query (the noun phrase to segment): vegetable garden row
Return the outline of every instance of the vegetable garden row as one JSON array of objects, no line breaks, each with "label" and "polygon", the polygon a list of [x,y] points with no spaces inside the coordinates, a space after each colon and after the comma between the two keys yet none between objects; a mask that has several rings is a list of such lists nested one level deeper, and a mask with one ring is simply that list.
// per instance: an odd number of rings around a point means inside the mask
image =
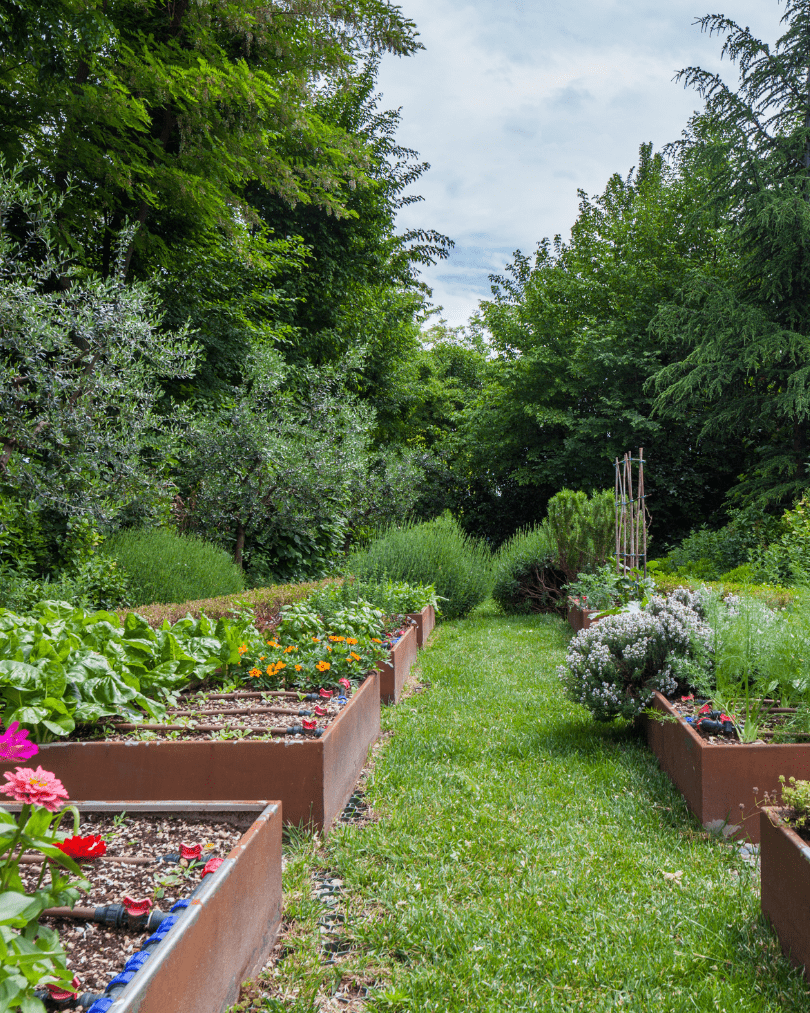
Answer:
[{"label": "vegetable garden row", "polygon": [[0,948],[0,1010],[89,1009],[94,1013],[159,1010],[221,1011],[236,999],[241,981],[264,965],[281,923],[281,823],[328,829],[350,797],[380,727],[380,704],[397,702],[418,649],[434,627],[437,599],[432,586],[387,583],[369,586],[334,583],[320,587],[304,601],[283,607],[271,621],[246,607],[216,621],[190,616],[155,630],[137,614],[88,613],[63,603],[41,602],[29,617],[0,612],[0,696],[3,708],[0,754],[9,804],[0,813]]}]

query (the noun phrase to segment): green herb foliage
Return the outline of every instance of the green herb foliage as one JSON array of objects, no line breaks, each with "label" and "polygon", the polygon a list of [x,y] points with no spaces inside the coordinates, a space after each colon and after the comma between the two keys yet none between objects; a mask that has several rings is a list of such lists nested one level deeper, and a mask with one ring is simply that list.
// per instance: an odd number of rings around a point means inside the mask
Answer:
[{"label": "green herb foliage", "polygon": [[465,534],[448,514],[433,521],[387,528],[366,548],[355,553],[347,560],[346,570],[361,579],[376,581],[404,581],[415,584],[433,584],[438,596],[444,600],[442,611],[448,619],[465,615],[489,596],[492,587],[491,554],[485,544]]},{"label": "green herb foliage", "polygon": [[439,612],[438,599],[433,585],[415,584],[405,582],[366,580],[348,577],[341,583],[337,582],[324,586],[308,597],[306,605],[323,617],[332,615],[339,609],[356,602],[365,602],[389,616],[420,612],[424,608],[431,605]]},{"label": "green herb foliage", "polygon": [[565,576],[555,563],[557,549],[546,524],[519,531],[501,547],[495,557],[493,566],[494,578],[493,597],[505,614],[525,614],[531,612],[547,612],[559,610],[563,607]]},{"label": "green herb foliage", "polygon": [[136,606],[142,604],[180,602],[238,593],[244,590],[244,580],[241,572],[224,550],[199,538],[180,534],[169,528],[129,529],[112,536],[103,546],[103,552],[113,559],[127,572],[129,580],[129,598]]}]

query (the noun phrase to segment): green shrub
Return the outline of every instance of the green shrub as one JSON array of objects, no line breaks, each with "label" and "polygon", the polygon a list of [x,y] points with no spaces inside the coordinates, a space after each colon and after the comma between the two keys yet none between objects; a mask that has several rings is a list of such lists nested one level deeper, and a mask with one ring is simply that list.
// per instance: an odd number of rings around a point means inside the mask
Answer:
[{"label": "green shrub", "polygon": [[594,491],[590,498],[583,492],[563,489],[548,501],[546,528],[555,550],[555,564],[571,582],[579,573],[589,571],[605,562],[614,544],[615,534],[615,516],[614,495],[612,490]]},{"label": "green shrub", "polygon": [[709,529],[706,525],[692,531],[683,541],[664,556],[651,562],[651,568],[663,574],[707,580],[718,580],[725,574],[747,563],[758,548],[775,537],[778,521],[756,508],[751,507],[744,510],[730,511],[731,521],[720,529]]},{"label": "green shrub", "polygon": [[501,547],[495,558],[493,597],[506,614],[524,614],[532,612],[547,612],[562,611],[566,610],[565,575],[556,563],[556,545],[546,523],[535,527],[519,531]]},{"label": "green shrub", "polygon": [[346,571],[364,580],[384,581],[391,580],[434,585],[437,596],[446,599],[442,604],[442,613],[446,618],[453,619],[467,614],[489,596],[492,586],[491,553],[484,543],[467,535],[448,514],[429,522],[388,527],[366,548],[352,554],[346,565]]},{"label": "green shrub", "polygon": [[129,576],[130,584],[129,599],[136,605],[187,601],[237,593],[244,590],[243,574],[225,551],[198,538],[179,534],[167,528],[151,529],[128,529],[113,536],[102,546],[102,552],[116,560]]}]

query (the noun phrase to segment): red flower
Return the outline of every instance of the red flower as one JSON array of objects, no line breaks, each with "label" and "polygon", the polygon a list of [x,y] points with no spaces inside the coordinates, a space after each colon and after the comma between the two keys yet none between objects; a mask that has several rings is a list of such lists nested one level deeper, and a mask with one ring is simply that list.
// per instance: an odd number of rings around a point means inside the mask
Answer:
[{"label": "red flower", "polygon": [[321,705],[317,705],[313,708],[315,714],[320,717],[326,716],[328,712],[325,708],[320,706]]},{"label": "red flower", "polygon": [[201,857],[202,851],[202,846],[198,844],[192,846],[183,844],[181,844],[180,849],[181,858],[188,861],[197,860]]},{"label": "red flower", "polygon": [[73,990],[66,990],[61,984],[51,983],[46,983],[45,987],[50,994],[50,998],[58,1002],[65,1001],[77,998],[80,990],[81,985],[79,977],[75,975],[72,981]]},{"label": "red flower", "polygon": [[201,879],[210,874],[213,874],[220,866],[223,863],[224,859],[220,857],[213,857],[207,861],[203,869],[203,870]]},{"label": "red flower", "polygon": [[711,703],[705,703],[699,710],[699,714],[703,714],[710,713],[712,709]]},{"label": "red flower", "polygon": [[36,770],[18,767],[14,772],[5,772],[4,776],[9,783],[0,787],[0,792],[8,795],[19,803],[38,805],[55,812],[60,806],[69,797],[60,780],[51,772],[45,771],[40,765]]},{"label": "red flower", "polygon": [[312,719],[302,718],[302,727],[306,730],[311,731],[317,729],[317,722],[314,718]]},{"label": "red flower", "polygon": [[147,913],[152,908],[152,901],[149,897],[138,900],[125,895],[123,899],[123,905],[130,916],[135,917],[140,917]]},{"label": "red flower", "polygon": [[340,685],[343,686],[347,693],[348,693],[351,687],[349,680],[345,678],[340,678],[342,679],[338,680]]},{"label": "red flower", "polygon": [[84,836],[73,836],[56,843],[56,847],[73,859],[95,859],[105,854],[107,849],[106,843],[100,835],[88,835]]},{"label": "red flower", "polygon": [[321,698],[329,700],[333,695],[333,690],[327,690],[322,688],[319,692],[319,695]]},{"label": "red flower", "polygon": [[687,695],[683,695],[681,698],[682,701],[685,701],[694,700],[694,694],[689,694]]}]

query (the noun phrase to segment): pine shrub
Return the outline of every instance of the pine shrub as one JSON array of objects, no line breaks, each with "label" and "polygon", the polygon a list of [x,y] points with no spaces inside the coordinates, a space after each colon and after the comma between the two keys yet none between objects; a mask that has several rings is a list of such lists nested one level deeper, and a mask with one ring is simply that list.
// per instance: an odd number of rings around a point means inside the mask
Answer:
[{"label": "pine shrub", "polygon": [[405,524],[384,529],[368,547],[353,554],[347,562],[346,572],[361,579],[380,581],[403,581],[413,584],[432,584],[438,596],[447,599],[440,604],[444,618],[453,619],[466,615],[489,596],[492,586],[491,553],[484,543],[466,534],[452,518],[446,515],[429,522]]},{"label": "pine shrub", "polygon": [[103,552],[115,559],[129,576],[129,599],[135,606],[156,603],[168,603],[210,598],[242,592],[245,587],[242,572],[224,550],[193,536],[182,535],[168,528],[127,529],[109,538],[103,546]]}]

